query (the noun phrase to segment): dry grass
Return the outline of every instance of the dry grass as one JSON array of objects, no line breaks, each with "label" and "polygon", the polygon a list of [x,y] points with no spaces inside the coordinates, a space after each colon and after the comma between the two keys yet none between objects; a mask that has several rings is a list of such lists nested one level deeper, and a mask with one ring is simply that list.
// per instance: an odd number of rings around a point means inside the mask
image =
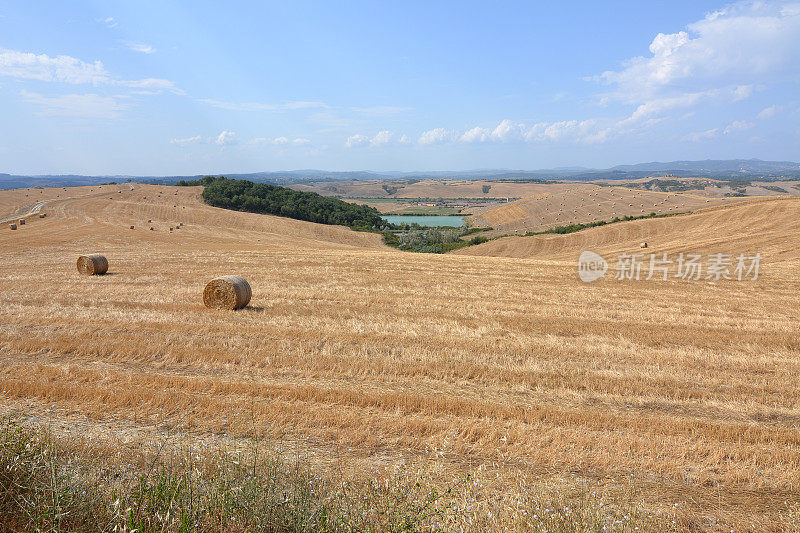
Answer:
[{"label": "dry grass", "polygon": [[[50,203],[46,219],[33,219],[23,231],[0,233],[4,269],[0,275],[0,392],[3,404],[31,412],[49,405],[56,420],[90,420],[124,429],[165,424],[199,437],[210,434],[302,443],[322,463],[332,459],[354,472],[425,459],[450,476],[483,468],[487,474],[486,492],[509,500],[521,490],[554,490],[563,495],[602,492],[609,502],[631,501],[644,511],[696,529],[785,530],[795,525],[800,475],[800,331],[800,251],[800,200],[765,201],[718,208],[694,215],[623,223],[570,235],[506,239],[467,249],[486,256],[408,254],[382,247],[375,235],[277,218],[218,210],[201,205],[194,190],[139,185],[133,192]],[[576,279],[575,260],[584,245],[604,254],[635,250],[646,239],[649,252],[762,252],[762,278],[745,282],[626,282],[609,280],[585,286]],[[204,308],[201,297],[205,279],[233,271],[247,278],[255,291],[250,307],[234,314]],[[114,259],[114,276],[81,277],[71,261],[78,249],[101,249]],[[125,227],[151,218],[158,231],[132,232]],[[493,524],[498,530],[514,526],[513,521]],[[180,233],[164,230],[185,221]]]},{"label": "dry grass", "polygon": [[668,193],[628,189],[620,187],[602,187],[586,183],[566,189],[551,190],[480,212],[473,218],[476,225],[494,227],[494,235],[500,235],[541,231],[574,223],[606,221],[627,216],[643,216],[651,213],[662,214],[683,213],[711,206],[732,203],[742,199],[716,198],[690,193]]}]

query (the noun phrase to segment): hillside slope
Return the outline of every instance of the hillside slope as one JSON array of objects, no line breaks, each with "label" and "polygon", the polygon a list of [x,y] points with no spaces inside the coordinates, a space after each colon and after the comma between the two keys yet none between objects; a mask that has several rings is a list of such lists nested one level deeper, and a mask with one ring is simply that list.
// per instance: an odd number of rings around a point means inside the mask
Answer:
[{"label": "hillside slope", "polygon": [[[303,241],[314,247],[347,246],[379,248],[383,247],[380,235],[353,231],[346,227],[315,224],[281,217],[232,211],[208,206],[200,200],[201,187],[169,187],[152,185],[124,184],[89,187],[36,189],[4,191],[0,195],[0,214],[23,213],[39,202],[50,202],[40,209],[48,214],[46,219],[30,216],[25,229],[43,228],[44,233],[33,231],[14,233],[1,232],[0,238],[24,238],[28,242],[42,234],[51,242],[55,239],[66,241],[73,239],[92,240],[93,236],[113,237],[120,242],[155,242],[202,247],[204,243],[217,239],[233,242],[257,242],[268,237],[274,243],[296,244]],[[175,227],[180,223],[185,224],[180,230],[170,233],[168,228]]]},{"label": "hillside slope", "polygon": [[571,188],[560,191],[545,193],[525,198],[480,212],[473,217],[475,224],[479,226],[492,226],[495,234],[523,233],[541,231],[562,225],[600,221],[609,221],[616,217],[639,216],[651,213],[668,214],[691,211],[699,208],[733,202],[742,199],[717,198],[681,193],[670,193],[629,189],[618,187],[605,187],[594,185],[585,185],[581,188]]},{"label": "hillside slope", "polygon": [[[677,253],[682,252],[713,253],[733,253],[760,252],[772,261],[797,260],[800,256],[800,197],[786,199],[746,200],[732,204],[703,209],[695,213],[663,218],[636,220],[592,228],[566,235],[541,235],[526,237],[511,236],[494,240],[487,243],[458,250],[452,253],[461,255],[574,260],[582,250],[591,250],[602,254],[635,253]],[[639,247],[643,241],[648,243],[648,249],[642,251]]]},{"label": "hillside slope", "polygon": [[[800,499],[800,389],[796,386],[800,368],[800,200],[771,200],[717,207],[691,215],[618,224],[568,235],[502,239],[462,251],[483,256],[404,253],[381,245],[377,235],[268,216],[213,209],[198,202],[198,189],[135,186],[104,188],[102,196],[64,201],[81,191],[43,191],[38,196],[59,195],[43,220],[35,217],[15,232],[0,226],[0,413],[12,412],[106,446],[153,450],[169,436],[186,446],[210,451],[213,442],[253,449],[260,442],[329,470],[372,479],[396,479],[399,465],[419,466],[428,478],[446,488],[466,478],[478,493],[470,504],[497,531],[513,530],[521,524],[520,502],[557,491],[554,504],[573,506],[561,496],[649,514],[683,530],[791,531]],[[637,250],[640,239],[652,243],[648,251],[762,252],[762,276],[756,281],[660,281],[580,283],[574,261],[585,246],[602,253]],[[211,277],[242,274],[254,289],[250,305],[238,313],[204,308],[202,289]],[[109,275],[89,277],[75,271],[78,254],[101,251],[109,258]],[[0,204],[12,211],[32,204],[30,192],[0,193]]]}]

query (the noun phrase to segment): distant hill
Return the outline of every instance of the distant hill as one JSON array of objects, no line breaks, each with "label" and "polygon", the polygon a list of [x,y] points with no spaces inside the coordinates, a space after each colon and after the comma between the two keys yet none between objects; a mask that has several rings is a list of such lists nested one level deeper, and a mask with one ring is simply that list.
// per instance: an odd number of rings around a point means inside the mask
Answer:
[{"label": "distant hill", "polygon": [[[281,184],[327,181],[358,180],[425,179],[540,180],[562,180],[589,181],[599,179],[630,179],[667,176],[720,178],[725,179],[761,179],[800,178],[800,163],[785,161],[764,161],[756,159],[654,162],[615,166],[607,169],[591,169],[580,167],[564,167],[537,170],[481,169],[462,171],[377,172],[369,171],[328,171],[311,169],[286,171],[246,173],[222,173],[226,177]],[[158,184],[173,184],[180,180],[193,180],[201,178],[205,175],[173,176],[142,176],[120,175],[89,176],[75,175],[22,175],[0,174],[0,189],[7,189],[38,186],[66,186],[93,185],[112,181],[119,182],[129,181]]]}]

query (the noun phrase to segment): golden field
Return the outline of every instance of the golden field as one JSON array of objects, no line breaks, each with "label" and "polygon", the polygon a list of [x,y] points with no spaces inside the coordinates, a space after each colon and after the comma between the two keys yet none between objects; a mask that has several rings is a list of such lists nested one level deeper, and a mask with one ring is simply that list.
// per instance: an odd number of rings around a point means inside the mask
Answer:
[{"label": "golden field", "polygon": [[[0,192],[1,213],[24,212],[38,201],[55,200],[16,231],[0,230],[3,270],[0,276],[0,397],[5,410],[29,414],[72,433],[95,433],[109,442],[134,441],[167,426],[200,440],[214,434],[243,439],[264,437],[354,473],[401,463],[427,463],[442,479],[480,470],[485,509],[504,507],[526,492],[557,490],[565,494],[602,493],[610,506],[631,502],[666,525],[703,530],[798,530],[800,485],[800,198],[725,201],[689,215],[620,223],[563,236],[507,237],[445,255],[411,254],[383,246],[378,235],[268,216],[225,211],[201,204],[198,189],[133,185]],[[620,253],[762,253],[758,281],[616,281],[612,275],[589,285],[577,280],[576,260],[588,248],[610,259]],[[206,281],[226,273],[243,275],[254,289],[250,307],[238,313],[204,309],[201,296]],[[81,277],[74,267],[78,254],[100,252],[109,259],[109,276]],[[499,519],[485,522],[498,530],[535,527]],[[588,192],[575,202],[590,206],[595,197]]]}]

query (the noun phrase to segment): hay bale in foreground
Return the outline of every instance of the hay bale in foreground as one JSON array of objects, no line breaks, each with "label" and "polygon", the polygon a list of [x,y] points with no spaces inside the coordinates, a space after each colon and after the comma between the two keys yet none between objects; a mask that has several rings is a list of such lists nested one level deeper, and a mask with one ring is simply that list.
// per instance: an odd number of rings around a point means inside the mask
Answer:
[{"label": "hay bale in foreground", "polygon": [[251,287],[243,277],[232,275],[215,278],[206,285],[203,294],[203,302],[206,307],[212,308],[234,310],[244,308],[250,301],[252,294]]},{"label": "hay bale in foreground", "polygon": [[108,262],[104,255],[98,254],[89,254],[80,256],[77,261],[77,269],[81,274],[90,275],[101,275],[106,273],[108,269]]}]

